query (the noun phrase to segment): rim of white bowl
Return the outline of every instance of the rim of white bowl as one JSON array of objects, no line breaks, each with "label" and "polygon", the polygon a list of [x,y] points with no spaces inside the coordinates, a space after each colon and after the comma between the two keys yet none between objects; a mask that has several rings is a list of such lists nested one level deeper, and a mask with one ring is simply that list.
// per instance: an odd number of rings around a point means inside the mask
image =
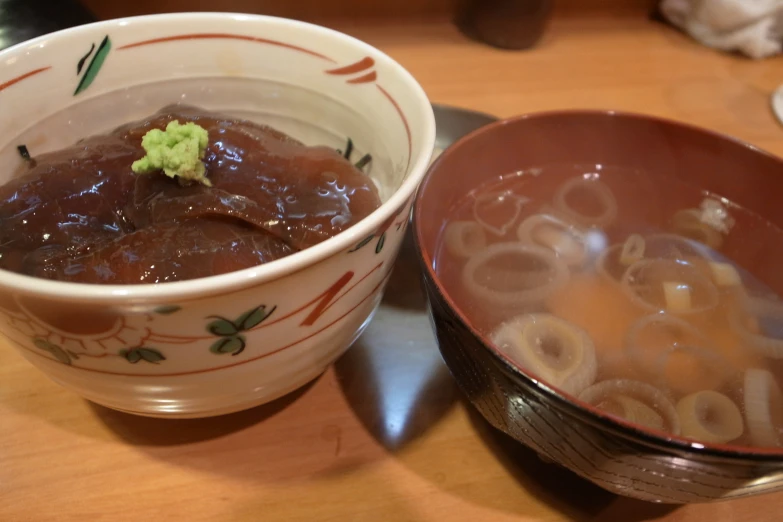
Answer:
[{"label": "rim of white bowl", "polygon": [[54,32],[14,45],[0,52],[0,60],[20,53],[25,49],[65,35],[93,30],[98,27],[126,26],[132,24],[142,24],[152,21],[170,21],[182,24],[192,20],[236,20],[294,27],[325,35],[348,43],[394,70],[415,100],[416,109],[424,115],[424,125],[419,128],[422,146],[418,155],[412,156],[406,177],[390,198],[368,216],[346,230],[316,245],[275,261],[229,273],[190,280],[155,284],[108,285],[65,282],[37,278],[0,269],[0,286],[12,291],[36,295],[58,300],[98,301],[114,304],[130,300],[161,301],[179,301],[227,293],[249,286],[275,280],[306,268],[341,252],[360,241],[377,228],[414,193],[426,173],[435,141],[435,122],[432,106],[423,88],[405,68],[382,51],[358,39],[338,31],[310,23],[272,16],[236,13],[199,12],[195,13],[174,13],[137,16],[95,22]]}]

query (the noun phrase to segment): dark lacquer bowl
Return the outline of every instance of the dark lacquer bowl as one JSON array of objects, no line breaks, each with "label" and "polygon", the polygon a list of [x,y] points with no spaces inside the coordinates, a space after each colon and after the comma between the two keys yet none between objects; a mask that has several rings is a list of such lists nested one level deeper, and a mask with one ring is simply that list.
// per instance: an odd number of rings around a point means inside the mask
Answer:
[{"label": "dark lacquer bowl", "polygon": [[[593,111],[560,111],[524,116],[494,123],[470,134],[445,151],[432,166],[418,194],[414,210],[415,235],[424,268],[424,280],[441,354],[463,392],[489,423],[541,454],[613,493],[645,500],[669,503],[697,503],[766,493],[783,489],[783,449],[756,449],[700,443],[652,432],[609,415],[540,382],[508,361],[466,320],[433,268],[438,236],[452,208],[472,189],[501,175],[540,165],[557,163],[626,165],[644,169],[656,176],[673,176],[730,199],[783,228],[783,205],[778,201],[783,189],[783,161],[744,143],[684,124],[645,116]],[[747,237],[746,259],[734,259],[741,265],[783,261],[783,244],[752,245],[753,230]]]}]

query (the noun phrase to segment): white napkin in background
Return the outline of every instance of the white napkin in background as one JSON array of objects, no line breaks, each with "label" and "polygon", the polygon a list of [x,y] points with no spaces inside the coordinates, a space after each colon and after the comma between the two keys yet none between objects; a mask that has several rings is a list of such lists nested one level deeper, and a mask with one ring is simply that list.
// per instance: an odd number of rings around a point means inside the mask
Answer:
[{"label": "white napkin in background", "polygon": [[771,103],[773,112],[780,123],[783,125],[783,84],[772,94]]},{"label": "white napkin in background", "polygon": [[783,0],[662,0],[660,6],[661,13],[669,22],[683,30],[702,44],[723,51],[737,51],[755,59],[770,57],[783,52]]}]

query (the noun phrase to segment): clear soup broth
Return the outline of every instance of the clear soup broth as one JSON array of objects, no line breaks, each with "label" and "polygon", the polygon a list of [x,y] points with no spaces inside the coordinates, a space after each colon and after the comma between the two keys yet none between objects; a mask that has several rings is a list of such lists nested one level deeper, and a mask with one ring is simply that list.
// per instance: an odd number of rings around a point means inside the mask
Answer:
[{"label": "clear soup broth", "polygon": [[763,258],[764,243],[783,241],[783,231],[760,217],[722,198],[678,181],[627,168],[602,165],[550,165],[509,174],[470,192],[454,210],[441,233],[435,269],[461,311],[511,362],[550,385],[612,414],[642,426],[702,442],[746,446],[783,447],[783,302],[771,286],[777,276],[770,269],[750,271],[733,260],[754,248],[754,258]]}]

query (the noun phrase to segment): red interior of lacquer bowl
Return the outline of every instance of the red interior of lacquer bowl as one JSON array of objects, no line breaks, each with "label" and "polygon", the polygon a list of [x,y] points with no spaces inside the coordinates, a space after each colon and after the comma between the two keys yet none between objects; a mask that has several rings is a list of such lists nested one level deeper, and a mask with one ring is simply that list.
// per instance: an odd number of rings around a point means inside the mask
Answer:
[{"label": "red interior of lacquer bowl", "polygon": [[[559,111],[524,116],[498,122],[482,128],[463,138],[444,152],[432,166],[419,191],[414,211],[416,237],[429,278],[434,281],[447,306],[516,378],[525,380],[552,400],[593,424],[626,437],[647,439],[651,443],[671,448],[721,456],[768,461],[783,461],[783,449],[704,443],[649,429],[610,415],[565,393],[541,384],[500,352],[469,322],[435,272],[433,262],[439,234],[453,208],[468,191],[497,176],[548,163],[597,164],[601,163],[634,166],[655,173],[665,173],[725,197],[765,218],[778,226],[783,226],[783,205],[779,205],[779,194],[783,193],[783,160],[734,139],[685,124],[645,116],[604,111]],[[754,245],[758,248],[747,253],[747,259],[734,259],[749,270],[776,274],[764,281],[778,293],[783,293],[783,270],[770,270],[767,263],[779,263],[783,256],[783,244],[769,244],[760,237],[754,242],[753,231],[748,229],[742,243]]]}]

